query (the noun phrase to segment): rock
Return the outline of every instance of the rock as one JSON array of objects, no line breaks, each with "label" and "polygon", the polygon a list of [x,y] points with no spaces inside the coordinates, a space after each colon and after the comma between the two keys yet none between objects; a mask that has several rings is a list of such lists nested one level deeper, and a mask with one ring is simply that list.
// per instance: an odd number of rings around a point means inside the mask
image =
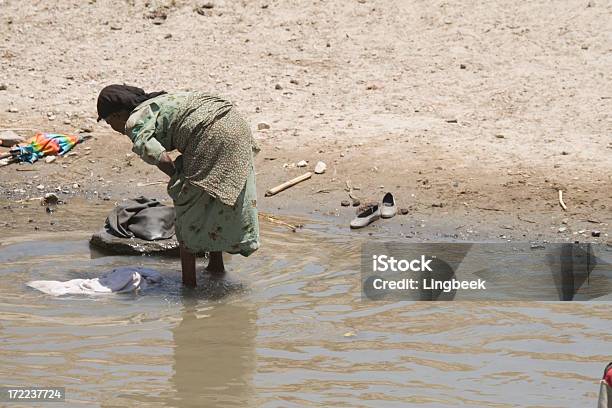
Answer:
[{"label": "rock", "polygon": [[495,137],[500,139],[504,139],[505,137],[505,135],[501,134],[496,134]]},{"label": "rock", "polygon": [[48,118],[49,121],[51,121],[55,120],[55,116],[53,115],[49,115]]},{"label": "rock", "polygon": [[91,133],[93,132],[93,128],[87,125],[84,125],[81,129],[82,132],[85,133]]},{"label": "rock", "polygon": [[41,201],[41,204],[47,206],[54,206],[58,204],[59,202],[59,197],[54,193],[46,193]]},{"label": "rock", "polygon": [[321,174],[325,173],[327,167],[325,163],[321,161],[319,161],[316,165],[314,171],[315,174]]},{"label": "rock", "polygon": [[21,143],[25,142],[25,138],[24,138],[20,136],[16,133],[12,131],[9,130],[7,131],[0,132],[0,145],[6,147],[11,147],[19,143]]},{"label": "rock", "polygon": [[597,230],[594,230],[591,232],[591,236],[594,237],[600,237],[601,233],[601,232]]},{"label": "rock", "polygon": [[460,69],[465,69],[468,67],[466,65],[462,63],[461,65],[460,63]]},{"label": "rock", "polygon": [[77,183],[75,183],[71,186],[75,189],[79,188],[79,184]]},{"label": "rock", "polygon": [[19,110],[16,108],[12,107],[7,110],[10,113],[19,113]]},{"label": "rock", "polygon": [[350,206],[351,205],[350,201],[346,200],[342,200],[341,202],[341,206],[346,207]]},{"label": "rock", "polygon": [[201,7],[205,9],[210,9],[214,8],[214,3],[212,2],[207,2],[203,4],[202,5]]},{"label": "rock", "polygon": [[148,241],[137,238],[126,239],[117,237],[108,233],[105,229],[103,229],[92,235],[90,241],[91,245],[109,253],[123,255],[160,254],[170,256],[179,256],[179,245],[177,240],[173,238],[153,241]]},{"label": "rock", "polygon": [[0,91],[2,90],[6,90],[8,89],[8,85],[4,83],[0,84]]},{"label": "rock", "polygon": [[300,83],[295,79],[291,79],[290,82],[292,84],[297,85]]},{"label": "rock", "polygon": [[444,204],[440,202],[441,203],[434,203],[430,206],[434,207],[441,208],[445,205]]},{"label": "rock", "polygon": [[458,123],[457,119],[449,119],[445,121],[448,123]]},{"label": "rock", "polygon": [[569,221],[568,218],[564,218],[562,221],[563,224],[567,225]]},{"label": "rock", "polygon": [[259,122],[257,126],[257,129],[260,130],[265,130],[270,129],[271,126],[268,123],[264,122]]},{"label": "rock", "polygon": [[296,165],[298,167],[306,167],[308,163],[307,161],[303,160],[299,161]]},{"label": "rock", "polygon": [[36,187],[38,190],[44,190],[45,186],[41,184]]},{"label": "rock", "polygon": [[564,155],[569,155],[569,152],[565,151],[562,151],[561,154]]},{"label": "rock", "polygon": [[281,85],[277,83],[275,86],[275,89],[278,90],[282,90],[282,86]]},{"label": "rock", "polygon": [[66,119],[62,122],[64,123],[62,124],[69,125],[71,124],[71,120],[70,119]]},{"label": "rock", "polygon": [[567,231],[567,227],[560,227],[558,230],[559,233],[562,233]]},{"label": "rock", "polygon": [[401,215],[405,215],[409,213],[409,210],[406,208],[400,208],[400,213]]},{"label": "rock", "polygon": [[352,205],[353,207],[357,207],[361,205],[361,204],[360,200],[356,198],[352,198]]},{"label": "rock", "polygon": [[56,162],[57,156],[48,156],[45,158],[45,162],[48,163],[53,163],[55,160]]}]

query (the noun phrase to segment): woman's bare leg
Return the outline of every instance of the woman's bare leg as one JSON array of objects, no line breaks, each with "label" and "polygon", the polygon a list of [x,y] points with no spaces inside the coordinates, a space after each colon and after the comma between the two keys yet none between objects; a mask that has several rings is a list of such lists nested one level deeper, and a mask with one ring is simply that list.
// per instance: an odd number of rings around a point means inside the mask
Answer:
[{"label": "woman's bare leg", "polygon": [[180,254],[182,270],[182,280],[183,284],[189,287],[196,287],[196,259],[195,255],[191,253],[185,248],[184,244],[180,243]]},{"label": "woman's bare leg", "polygon": [[211,275],[215,276],[219,276],[225,274],[224,264],[222,254],[222,252],[209,252],[209,263],[206,269]]}]

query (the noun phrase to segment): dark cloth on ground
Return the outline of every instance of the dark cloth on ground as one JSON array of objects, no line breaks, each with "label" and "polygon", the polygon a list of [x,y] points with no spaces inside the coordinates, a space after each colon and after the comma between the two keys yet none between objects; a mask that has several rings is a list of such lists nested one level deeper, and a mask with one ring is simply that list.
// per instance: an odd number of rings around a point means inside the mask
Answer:
[{"label": "dark cloth on ground", "polygon": [[150,199],[142,196],[131,200],[130,200],[114,208],[108,216],[106,221],[105,228],[107,232],[121,238],[138,238],[151,241],[172,238],[175,233],[175,211],[174,207],[165,206],[155,199]]}]

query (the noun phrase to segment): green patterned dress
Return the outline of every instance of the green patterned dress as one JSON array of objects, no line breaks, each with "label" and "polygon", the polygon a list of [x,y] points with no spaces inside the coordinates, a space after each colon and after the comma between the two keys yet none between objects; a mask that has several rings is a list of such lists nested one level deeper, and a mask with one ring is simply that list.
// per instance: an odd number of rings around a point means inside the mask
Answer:
[{"label": "green patterned dress", "polygon": [[175,162],[176,171],[168,185],[168,193],[174,202],[176,213],[176,227],[177,239],[192,253],[220,251],[248,256],[259,248],[259,233],[255,176],[253,156],[258,150],[248,124],[240,115],[230,102],[212,95],[201,93],[176,93],[161,95],[144,102],[132,111],[126,124],[125,133],[133,141],[133,149],[145,162],[157,165],[164,151],[178,150],[181,154]]}]

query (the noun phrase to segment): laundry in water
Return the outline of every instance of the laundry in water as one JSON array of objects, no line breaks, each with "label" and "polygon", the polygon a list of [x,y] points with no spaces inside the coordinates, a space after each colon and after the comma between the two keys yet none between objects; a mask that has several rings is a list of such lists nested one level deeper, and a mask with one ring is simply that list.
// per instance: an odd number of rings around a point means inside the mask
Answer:
[{"label": "laundry in water", "polygon": [[160,274],[155,270],[139,267],[119,267],[98,278],[90,279],[74,279],[67,281],[56,281],[48,280],[30,281],[26,285],[45,293],[55,296],[80,294],[91,295],[97,294],[126,293],[135,291],[139,289],[144,289],[150,284],[155,284],[161,282],[162,278]]}]

